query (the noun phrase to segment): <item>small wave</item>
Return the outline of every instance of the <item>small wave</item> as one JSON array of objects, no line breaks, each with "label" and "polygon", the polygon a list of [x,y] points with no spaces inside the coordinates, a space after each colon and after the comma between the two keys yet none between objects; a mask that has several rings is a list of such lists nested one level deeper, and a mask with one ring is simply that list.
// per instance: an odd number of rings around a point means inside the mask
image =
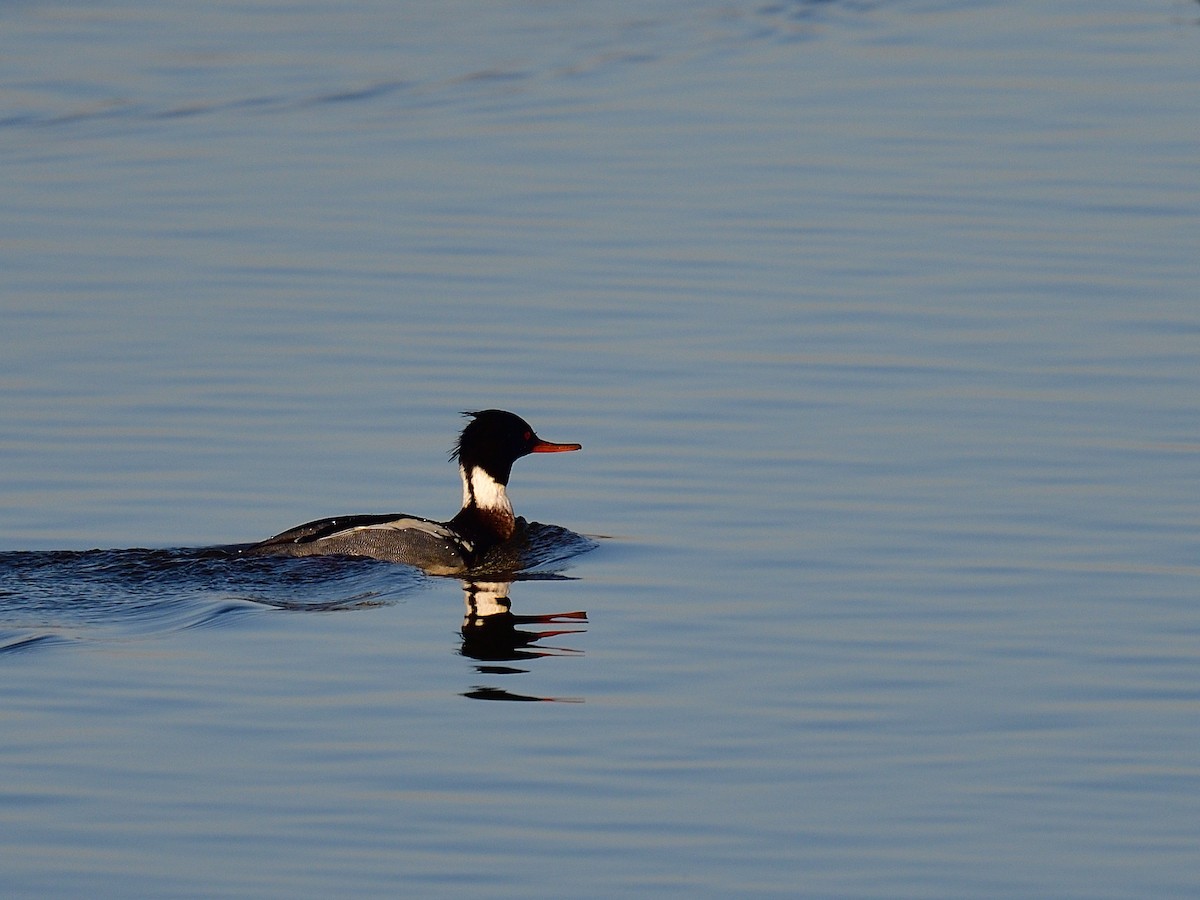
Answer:
[{"label": "small wave", "polygon": [[16,635],[0,634],[0,654],[16,654],[43,647],[47,645],[65,643],[66,639],[60,635],[47,633],[37,633],[28,635]]},{"label": "small wave", "polygon": [[300,610],[346,609],[392,602],[426,581],[417,571],[372,561],[325,558],[293,559],[243,559],[231,548],[0,552],[0,650],[11,652],[51,640],[112,639],[224,625],[249,612],[269,608]]},{"label": "small wave", "polygon": [[598,543],[590,538],[562,527],[518,519],[518,532],[512,540],[491,549],[468,575],[475,579],[498,574],[517,574],[517,580],[527,580],[538,577],[554,576],[570,559],[599,547]]}]

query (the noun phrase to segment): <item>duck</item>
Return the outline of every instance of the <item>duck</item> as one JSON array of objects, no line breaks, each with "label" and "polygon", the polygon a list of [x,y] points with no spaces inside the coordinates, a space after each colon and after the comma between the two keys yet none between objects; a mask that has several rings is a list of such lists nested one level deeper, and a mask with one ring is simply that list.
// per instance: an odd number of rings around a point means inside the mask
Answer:
[{"label": "duck", "polygon": [[352,556],[412,565],[434,575],[462,574],[477,564],[489,550],[512,539],[523,521],[516,518],[507,490],[514,462],[527,455],[581,450],[580,443],[559,443],[543,440],[523,418],[507,410],[490,409],[462,413],[471,420],[462,430],[450,454],[451,461],[457,461],[462,485],[462,507],[452,519],[441,521],[405,514],[363,514],[329,517],[308,522],[241,549],[241,555],[251,557]]}]

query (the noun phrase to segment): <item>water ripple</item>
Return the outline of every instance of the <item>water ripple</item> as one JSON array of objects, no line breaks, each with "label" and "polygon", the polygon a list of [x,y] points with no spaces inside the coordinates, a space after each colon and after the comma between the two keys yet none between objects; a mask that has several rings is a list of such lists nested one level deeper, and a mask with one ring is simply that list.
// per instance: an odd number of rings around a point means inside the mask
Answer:
[{"label": "water ripple", "polygon": [[[337,52],[336,33],[317,18],[311,28],[331,35],[326,52],[340,64],[312,70],[307,35],[302,47],[283,47],[268,55],[260,46],[240,46],[228,36],[237,32],[237,14],[179,20],[178,27],[221,50],[199,55],[193,48],[165,48],[148,76],[134,81],[125,59],[107,56],[98,37],[107,26],[98,20],[75,21],[80,57],[90,64],[71,70],[59,55],[30,53],[19,61],[30,75],[7,86],[16,101],[0,119],[0,128],[24,128],[113,119],[160,121],[239,112],[266,114],[361,102],[392,101],[413,106],[469,99],[483,93],[526,91],[537,85],[607,73],[617,67],[642,66],[686,55],[750,47],[763,39],[786,42],[809,38],[838,16],[862,17],[877,5],[863,0],[795,0],[731,8],[723,3],[699,9],[684,23],[667,11],[657,14],[647,11],[630,20],[624,11],[604,19],[599,13],[581,30],[571,16],[563,20],[533,11],[504,14],[491,26],[484,21],[441,46],[439,57],[425,57],[426,48],[398,59],[395,52],[407,29],[392,16],[380,16],[376,30],[399,35],[384,48],[357,48],[351,53]],[[62,38],[40,18],[13,16],[8,23],[25,48]],[[519,28],[521,55],[488,61],[487,56],[498,51],[496,28]],[[397,74],[394,69],[402,64],[417,74]],[[55,67],[43,76],[36,75],[48,61]],[[442,59],[458,59],[457,66],[446,67]],[[169,20],[178,14],[169,9],[161,13]]]},{"label": "water ripple", "polygon": [[[341,557],[251,558],[240,556],[238,546],[206,548],[0,552],[0,652],[16,652],[55,642],[131,637],[223,626],[243,615],[266,609],[312,612],[363,609],[391,604],[429,583],[430,577],[411,567],[373,560]],[[513,579],[553,578],[566,559],[595,547],[594,541],[561,528],[532,523],[527,530],[528,541],[491,553],[474,575],[502,573]]]},{"label": "water ripple", "polygon": [[420,585],[424,577],[412,570],[363,560],[318,559],[298,561],[240,559],[232,548],[180,548],[0,553],[0,652],[16,652],[49,642],[123,638],[222,625],[238,615],[260,608],[315,609],[346,608],[364,604],[389,602]]}]

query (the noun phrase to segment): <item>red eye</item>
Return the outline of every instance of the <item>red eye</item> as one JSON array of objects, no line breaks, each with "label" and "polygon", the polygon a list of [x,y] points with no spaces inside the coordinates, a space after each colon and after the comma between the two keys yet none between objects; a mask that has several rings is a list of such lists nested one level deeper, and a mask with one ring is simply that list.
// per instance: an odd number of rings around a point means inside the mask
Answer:
[{"label": "red eye", "polygon": [[525,431],[524,433],[523,440],[527,441],[531,440],[532,436],[532,431]]}]

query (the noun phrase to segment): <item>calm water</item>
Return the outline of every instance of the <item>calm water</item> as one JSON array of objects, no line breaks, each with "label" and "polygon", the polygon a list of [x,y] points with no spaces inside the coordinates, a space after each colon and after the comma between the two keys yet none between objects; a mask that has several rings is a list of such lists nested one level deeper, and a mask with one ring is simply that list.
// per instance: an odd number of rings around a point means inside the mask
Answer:
[{"label": "calm water", "polygon": [[[1162,897],[1200,894],[1200,270],[1199,5],[1181,0],[800,2],[148,4],[0,6],[0,723],[0,872],[7,896],[204,897],[460,896]],[[447,454],[465,408],[513,408],[550,440],[582,442],[583,453],[520,460],[510,488],[518,513],[594,537],[589,553],[549,552],[511,584],[467,584],[371,561],[235,561],[211,547],[260,539],[310,518],[363,511],[451,516],[460,491]],[[463,620],[507,595],[513,615]]]}]

